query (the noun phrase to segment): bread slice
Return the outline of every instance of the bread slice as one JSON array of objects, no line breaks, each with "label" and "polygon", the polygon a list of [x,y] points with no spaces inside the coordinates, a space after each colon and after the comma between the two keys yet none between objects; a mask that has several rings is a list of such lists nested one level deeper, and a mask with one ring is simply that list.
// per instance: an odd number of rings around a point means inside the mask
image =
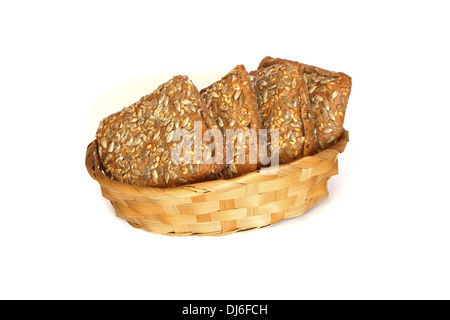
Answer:
[{"label": "bread slice", "polygon": [[[305,156],[315,154],[314,126],[312,120],[312,115],[308,92],[306,84],[303,79],[303,69],[299,64],[286,60],[275,63],[260,65],[257,70],[251,73],[255,78],[254,82],[257,95],[258,103],[262,119],[262,127],[268,130],[273,129],[279,130],[279,159],[281,164],[290,162]],[[270,154],[274,149],[274,145],[271,145]]]},{"label": "bread slice", "polygon": [[[100,158],[105,172],[111,179],[134,185],[154,187],[171,187],[216,178],[218,173],[223,169],[224,165],[215,163],[205,164],[202,156],[202,162],[192,158],[195,132],[195,121],[201,128],[202,134],[208,129],[217,129],[217,125],[208,113],[203,100],[194,84],[185,76],[177,76],[161,85],[152,93],[143,97],[137,102],[119,112],[107,117],[101,122],[96,136]],[[202,139],[199,143],[197,149],[202,151],[208,149],[210,145]],[[182,130],[185,135],[176,136]],[[172,155],[178,158],[173,159]]]},{"label": "bread slice", "polygon": [[[233,158],[228,161],[224,169],[221,173],[225,179],[239,176],[249,172],[255,171],[259,168],[258,145],[258,134],[261,127],[261,120],[258,108],[255,91],[253,85],[245,68],[243,65],[238,65],[220,80],[201,90],[201,93],[203,97],[210,115],[218,124],[222,132],[224,140],[224,146],[227,145],[224,156],[227,150]],[[234,132],[233,136],[235,143],[226,145],[227,130]],[[240,146],[243,146],[245,154],[245,159],[238,159],[238,153]],[[237,141],[246,143],[242,145],[237,145]],[[254,151],[252,159],[249,155]]]},{"label": "bread slice", "polygon": [[314,121],[315,132],[316,150],[319,151],[326,149],[337,142],[344,131],[343,127],[348,100],[350,95],[352,82],[351,77],[341,72],[335,72],[296,62],[279,58],[265,57],[260,63],[259,68],[266,68],[271,65],[288,62],[300,64],[304,71],[304,81],[307,83]]},{"label": "bread slice", "polygon": [[316,133],[316,149],[320,151],[328,148],[337,142],[341,136],[344,130],[344,122],[348,101],[351,91],[352,80],[351,77],[341,72],[334,72],[308,65],[304,65],[305,74],[307,75],[309,92],[313,110]]}]

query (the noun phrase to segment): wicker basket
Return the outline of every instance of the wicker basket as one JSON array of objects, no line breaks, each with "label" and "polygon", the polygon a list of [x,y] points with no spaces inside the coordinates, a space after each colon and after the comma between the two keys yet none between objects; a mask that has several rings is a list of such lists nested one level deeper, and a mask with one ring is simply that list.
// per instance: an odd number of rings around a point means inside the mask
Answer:
[{"label": "wicker basket", "polygon": [[87,147],[86,166],[91,177],[100,184],[103,196],[111,202],[115,209],[117,216],[129,222],[132,226],[156,233],[181,236],[196,235],[206,235],[215,236],[257,229],[274,224],[285,219],[300,216],[315,204],[328,196],[327,182],[330,177],[338,173],[337,155],[343,152],[349,139],[348,131],[345,131],[340,140],[332,147],[313,156],[303,158],[281,166],[275,175],[268,175],[256,172],[228,180],[219,180],[204,182],[173,188],[158,188],[138,187],[111,180],[101,171],[95,140]]}]

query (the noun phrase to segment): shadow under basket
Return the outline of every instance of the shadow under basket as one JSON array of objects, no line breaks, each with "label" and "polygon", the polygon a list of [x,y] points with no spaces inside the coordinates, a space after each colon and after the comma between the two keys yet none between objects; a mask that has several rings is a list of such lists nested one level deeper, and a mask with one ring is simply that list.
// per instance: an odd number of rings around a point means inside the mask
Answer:
[{"label": "shadow under basket", "polygon": [[155,233],[180,236],[203,235],[216,236],[257,229],[274,224],[283,220],[299,216],[328,196],[327,181],[332,176],[338,174],[338,154],[343,152],[349,139],[348,131],[344,131],[340,140],[333,146],[313,156],[306,157],[278,167],[278,171],[273,175],[263,174],[259,171],[228,180],[217,180],[186,185],[173,188],[155,188],[134,186],[109,179],[101,169],[95,140],[87,147],[86,166],[91,177],[100,184],[103,196],[111,202],[118,217],[126,220],[134,227]]}]

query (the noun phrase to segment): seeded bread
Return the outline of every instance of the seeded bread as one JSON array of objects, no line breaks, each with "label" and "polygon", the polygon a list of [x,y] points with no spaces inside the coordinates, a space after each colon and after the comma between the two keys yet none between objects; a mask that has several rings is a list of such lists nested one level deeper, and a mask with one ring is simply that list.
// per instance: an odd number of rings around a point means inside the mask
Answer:
[{"label": "seeded bread", "polygon": [[[280,61],[280,63],[265,66],[261,66],[252,74],[255,78],[254,82],[257,95],[258,104],[260,109],[262,120],[262,127],[268,130],[273,129],[279,129],[279,159],[281,164],[290,162],[305,156],[315,154],[314,125],[312,119],[312,114],[307,87],[303,79],[303,71],[300,65],[289,61]],[[271,145],[269,151],[270,155],[272,153],[275,145]]]},{"label": "seeded bread", "polygon": [[[227,130],[234,130],[233,141],[245,142],[244,147],[245,159],[238,159],[238,151],[241,147],[236,143],[228,144],[229,153],[234,158],[229,160],[221,174],[225,179],[239,176],[249,172],[255,171],[259,168],[258,145],[258,137],[251,135],[249,129],[254,129],[252,131],[256,136],[261,128],[261,120],[258,108],[255,91],[244,66],[239,64],[220,80],[205,88],[201,92],[211,117],[218,123],[224,138],[224,146],[227,146],[226,142]],[[250,153],[254,151],[253,157],[251,160]],[[226,156],[226,148],[224,154]]]},{"label": "seeded bread", "polygon": [[348,101],[351,91],[352,79],[347,75],[340,72],[338,73],[329,71],[319,68],[305,65],[305,72],[308,76],[308,85],[313,109],[316,132],[317,150],[320,151],[328,148],[337,142],[341,136],[344,130],[343,125]]},{"label": "seeded bread", "polygon": [[[185,76],[175,76],[174,78],[160,86],[152,93],[141,98],[140,101],[106,118],[101,122],[96,135],[99,155],[105,172],[111,179],[134,185],[156,187],[170,187],[217,178],[218,173],[223,169],[224,165],[215,163],[207,164],[202,161],[197,163],[191,159],[189,165],[185,162],[193,153],[192,149],[194,132],[194,121],[199,121],[203,133],[207,129],[217,129],[217,125],[208,112],[203,100],[194,84]],[[187,134],[176,139],[174,136],[177,129],[185,129]],[[205,151],[209,146],[203,141],[199,148]],[[181,157],[174,162],[171,155],[176,153]],[[191,154],[185,154],[181,151],[181,147],[185,147]]]},{"label": "seeded bread", "polygon": [[[304,80],[307,84],[314,118],[316,149],[318,152],[328,148],[339,140],[344,130],[343,125],[352,82],[351,77],[341,72],[334,72],[301,63],[304,71]],[[277,58],[266,57],[260,63],[259,68],[266,68],[271,65],[282,63],[287,61],[294,63],[296,62]]]}]

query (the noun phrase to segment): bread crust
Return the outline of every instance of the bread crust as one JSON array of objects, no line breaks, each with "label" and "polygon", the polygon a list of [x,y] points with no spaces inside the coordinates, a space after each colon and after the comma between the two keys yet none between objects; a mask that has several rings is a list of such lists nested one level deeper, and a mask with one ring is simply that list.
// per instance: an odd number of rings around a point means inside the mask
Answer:
[{"label": "bread crust", "polygon": [[316,147],[318,151],[324,150],[335,144],[339,139],[344,131],[344,122],[348,101],[351,91],[352,80],[351,77],[341,72],[334,72],[312,66],[305,65],[305,67],[312,106],[316,131]]},{"label": "bread crust", "polygon": [[327,149],[338,141],[344,130],[343,126],[349,97],[351,92],[352,81],[351,77],[341,72],[334,72],[317,67],[289,60],[277,58],[273,58],[268,56],[261,61],[258,68],[265,68],[273,64],[280,63],[296,63],[302,67],[304,72],[304,82],[307,84],[313,117],[315,134],[315,148],[317,152]]},{"label": "bread crust", "polygon": [[[218,124],[223,135],[224,139],[224,146],[226,146],[226,138],[227,130],[231,129],[237,133],[235,139],[240,140],[242,136],[238,134],[240,129],[244,134],[250,132],[249,129],[253,129],[252,133],[258,134],[261,127],[261,119],[258,108],[255,90],[247,72],[243,65],[238,65],[222,78],[209,86],[200,91],[210,115]],[[225,179],[236,177],[251,172],[256,171],[260,166],[258,154],[258,139],[255,135],[253,138],[246,141],[244,146],[245,156],[245,163],[239,163],[238,158],[238,146],[234,143],[233,161],[227,163],[221,174]],[[250,154],[250,150],[256,150],[256,163],[251,163]],[[230,155],[232,152],[232,145],[229,145]],[[224,157],[227,151],[225,147],[224,152]]]},{"label": "bread crust", "polygon": [[[161,188],[179,186],[185,184],[214,179],[223,168],[223,164],[197,162],[192,157],[195,135],[194,130],[196,121],[201,124],[202,135],[208,129],[218,128],[216,122],[210,117],[203,100],[194,84],[185,76],[176,76],[160,86],[152,93],[143,97],[137,102],[117,113],[113,114],[102,121],[96,134],[100,158],[105,172],[111,179],[134,185]],[[171,159],[173,149],[184,145],[192,154],[183,154],[180,150],[177,154],[185,158]],[[177,130],[186,130],[187,135],[180,137],[176,137]],[[203,141],[198,146],[203,150],[209,147],[208,143]],[[184,162],[189,157],[190,163]]]},{"label": "bread crust", "polygon": [[[311,109],[307,87],[303,80],[303,70],[300,64],[291,61],[283,60],[278,60],[262,65],[251,75],[255,77],[255,88],[257,93],[258,101],[263,123],[263,128],[268,129],[279,129],[279,155],[280,163],[287,163],[305,156],[311,155],[315,153],[314,129],[313,125]],[[273,149],[272,145],[270,153]]]}]

